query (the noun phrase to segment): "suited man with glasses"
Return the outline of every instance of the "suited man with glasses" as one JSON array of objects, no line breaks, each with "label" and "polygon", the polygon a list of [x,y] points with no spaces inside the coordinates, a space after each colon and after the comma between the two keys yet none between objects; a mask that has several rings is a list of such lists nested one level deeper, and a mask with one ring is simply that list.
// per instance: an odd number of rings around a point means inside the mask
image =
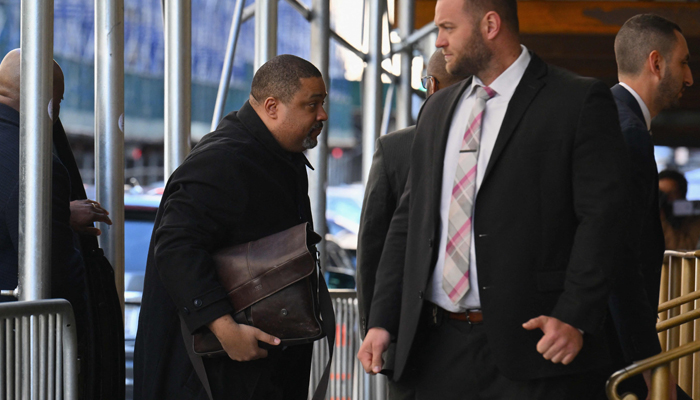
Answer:
[{"label": "suited man with glasses", "polygon": [[[391,219],[401,197],[408,175],[409,165],[408,161],[415,132],[415,126],[411,126],[378,138],[364,197],[358,241],[357,256],[357,278],[358,304],[361,317],[362,335],[364,336],[367,330],[366,323],[369,314],[374,287],[376,272]],[[420,79],[429,96],[438,90],[449,86],[463,80],[467,76],[453,76],[445,70],[445,60],[441,50],[437,50],[430,58],[427,69],[427,75]],[[413,398],[413,392],[398,386],[389,380],[389,398],[392,400]],[[388,363],[383,372],[391,376],[392,346],[389,351]]]}]

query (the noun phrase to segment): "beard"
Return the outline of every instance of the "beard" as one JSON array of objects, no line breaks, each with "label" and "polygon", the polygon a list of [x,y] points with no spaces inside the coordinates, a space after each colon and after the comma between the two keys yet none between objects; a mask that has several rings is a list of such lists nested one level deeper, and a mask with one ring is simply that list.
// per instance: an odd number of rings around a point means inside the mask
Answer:
[{"label": "beard", "polygon": [[671,108],[677,108],[680,104],[680,97],[679,95],[682,91],[684,87],[684,82],[682,80],[675,80],[671,73],[670,68],[667,69],[659,85],[659,92],[658,99],[660,110]]},{"label": "beard", "polygon": [[323,128],[323,124],[324,123],[320,122],[319,123],[313,126],[309,131],[306,137],[303,139],[302,144],[303,148],[306,150],[314,148],[318,145],[318,141],[317,138],[313,137],[313,132],[315,131]]},{"label": "beard", "polygon": [[467,43],[462,50],[460,57],[455,59],[452,64],[447,64],[446,69],[450,74],[458,76],[467,76],[471,75],[478,76],[478,74],[486,69],[493,56],[492,50],[488,48],[477,26],[472,30],[472,40]]}]

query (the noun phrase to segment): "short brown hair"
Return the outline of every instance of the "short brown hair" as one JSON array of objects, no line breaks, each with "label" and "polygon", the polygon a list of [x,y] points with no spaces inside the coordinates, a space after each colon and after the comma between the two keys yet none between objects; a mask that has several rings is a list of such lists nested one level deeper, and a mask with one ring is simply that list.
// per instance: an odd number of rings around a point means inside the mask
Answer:
[{"label": "short brown hair", "polygon": [[301,87],[300,79],[305,78],[322,77],[320,71],[312,64],[308,61],[293,55],[285,54],[274,57],[260,67],[253,77],[251,88],[251,94],[255,100],[261,102],[270,97],[276,98],[287,105]]},{"label": "short brown hair", "polygon": [[517,10],[517,0],[464,0],[464,6],[465,10],[474,12],[475,18],[481,19],[488,11],[495,11],[500,16],[502,23],[510,29],[513,33],[518,34],[519,32],[519,22]]},{"label": "short brown hair", "polygon": [[615,38],[614,49],[619,73],[624,75],[635,76],[641,72],[644,63],[651,52],[657,50],[664,58],[668,59],[677,40],[675,31],[682,33],[681,28],[675,23],[655,14],[639,14],[627,20],[621,28]]}]

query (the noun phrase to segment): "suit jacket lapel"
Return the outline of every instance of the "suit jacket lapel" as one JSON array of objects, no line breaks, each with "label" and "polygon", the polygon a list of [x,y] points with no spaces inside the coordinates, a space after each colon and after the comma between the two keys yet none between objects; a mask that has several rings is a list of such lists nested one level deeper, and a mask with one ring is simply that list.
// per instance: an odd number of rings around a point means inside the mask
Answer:
[{"label": "suit jacket lapel", "polygon": [[437,122],[436,126],[439,137],[437,144],[434,149],[433,164],[433,182],[434,188],[433,192],[436,199],[435,204],[439,213],[445,153],[453,116],[457,106],[465,90],[471,86],[472,82],[471,77],[462,82],[460,87],[444,100],[445,106],[440,108],[447,111],[447,115],[439,115],[432,119]]},{"label": "suit jacket lapel", "polygon": [[541,59],[531,52],[531,60],[523,76],[510,101],[505,115],[493,150],[482,182],[485,182],[495,165],[519,123],[522,117],[537,94],[545,84],[541,79],[547,72],[547,66]]}]

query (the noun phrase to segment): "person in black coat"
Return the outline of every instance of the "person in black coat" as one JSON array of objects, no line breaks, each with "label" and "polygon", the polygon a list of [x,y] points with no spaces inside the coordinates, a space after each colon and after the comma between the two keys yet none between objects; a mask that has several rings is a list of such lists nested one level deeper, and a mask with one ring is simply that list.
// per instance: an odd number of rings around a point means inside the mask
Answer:
[{"label": "person in black coat", "polygon": [[[377,139],[375,152],[366,187],[359,229],[357,253],[357,281],[358,307],[361,320],[361,334],[363,338],[367,331],[366,324],[369,314],[375,283],[375,275],[391,220],[405,186],[408,176],[409,158],[415,132],[415,125],[388,134]],[[453,85],[466,77],[453,76],[445,71],[445,61],[441,50],[437,50],[430,58],[427,69],[427,76],[423,78],[428,97],[440,89]],[[413,395],[412,391],[403,391],[389,380],[388,385],[390,399],[410,399]],[[387,362],[382,372],[391,375],[395,343],[388,350]]]},{"label": "person in black coat", "polygon": [[[19,176],[20,138],[19,134],[20,74],[20,50],[16,49],[7,54],[0,64],[0,288],[4,290],[16,289],[18,282],[19,198]],[[78,327],[79,343],[84,340],[87,317],[86,310],[86,290],[84,264],[78,248],[77,239],[70,225],[70,179],[67,171],[56,155],[52,155],[51,248],[51,296],[55,298],[64,298],[70,301],[73,307]],[[58,117],[59,105],[63,95],[63,74],[58,65],[54,62],[54,93],[52,101],[53,116]],[[4,302],[17,300],[11,297],[0,296],[0,301]]]},{"label": "person in black coat", "polygon": [[[240,109],[227,115],[215,130],[202,139],[168,181],[156,219],[147,263],[142,304],[135,347],[134,372],[134,399],[206,399],[207,395],[188,357],[180,327],[180,316],[190,334],[209,327],[214,333],[230,357],[202,358],[214,399],[307,399],[312,346],[308,344],[283,348],[274,347],[280,340],[251,326],[235,324],[231,316],[233,309],[226,292],[216,277],[212,255],[218,249],[259,239],[305,222],[312,222],[308,192],[307,169],[311,167],[302,152],[315,146],[327,115],[322,106],[327,92],[321,73],[311,64],[295,56],[281,55],[267,62],[255,73],[249,100]],[[267,343],[270,351],[258,346],[258,342]]]},{"label": "person in black coat", "polygon": [[[665,245],[659,210],[659,198],[658,175],[651,132],[651,121],[659,112],[676,104],[680,98],[685,87],[692,85],[692,75],[687,63],[689,56],[688,47],[678,25],[659,16],[651,14],[640,14],[629,19],[621,28],[616,37],[615,48],[620,83],[611,89],[617,105],[621,128],[627,147],[630,163],[629,198],[632,215],[628,231],[631,249],[620,262],[616,285],[611,293],[610,308],[613,323],[619,339],[610,341],[614,364],[612,369],[620,369],[634,362],[660,353],[661,349],[655,327],[657,319],[656,307],[659,300],[660,276]],[[635,377],[620,389],[620,393],[631,390],[640,398],[646,398],[647,388],[640,377]],[[650,371],[643,375],[649,385]],[[680,398],[689,398],[683,393]]]},{"label": "person in black coat", "polygon": [[[624,243],[623,233],[626,222],[625,150],[613,97],[603,82],[579,76],[547,64],[520,45],[516,1],[438,0],[435,21],[439,30],[436,46],[443,49],[449,73],[468,73],[474,77],[429,96],[418,119],[406,187],[392,220],[378,270],[367,334],[358,354],[365,370],[376,374],[381,368],[381,355],[395,336],[397,344],[393,379],[416,390],[417,398],[461,399],[466,398],[589,399],[605,382],[593,373],[610,362],[604,329],[616,253]],[[469,270],[469,289],[464,297],[453,300],[440,285],[446,250],[446,233],[459,154],[472,151],[461,147],[479,87],[488,86],[482,119],[478,155]]]}]

